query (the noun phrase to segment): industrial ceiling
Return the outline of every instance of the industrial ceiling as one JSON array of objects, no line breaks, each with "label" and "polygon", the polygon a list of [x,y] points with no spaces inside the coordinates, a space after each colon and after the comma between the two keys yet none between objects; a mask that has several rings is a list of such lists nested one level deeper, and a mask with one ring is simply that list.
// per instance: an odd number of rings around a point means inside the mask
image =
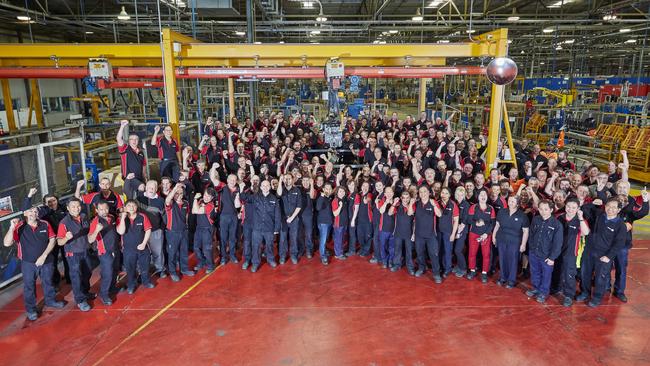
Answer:
[{"label": "industrial ceiling", "polygon": [[[527,76],[544,74],[639,75],[648,72],[647,35],[650,28],[650,1],[520,0],[505,1],[497,0],[332,0],[310,1],[248,0],[140,0],[128,1],[0,0],[1,33],[27,43],[49,41],[90,43],[159,42],[161,27],[168,27],[206,42],[219,43],[259,42],[264,43],[436,43],[469,42],[472,34],[479,34],[498,28],[509,28],[509,53]],[[247,31],[247,2],[254,7],[254,32]],[[448,63],[481,63],[487,60],[448,60]]]}]

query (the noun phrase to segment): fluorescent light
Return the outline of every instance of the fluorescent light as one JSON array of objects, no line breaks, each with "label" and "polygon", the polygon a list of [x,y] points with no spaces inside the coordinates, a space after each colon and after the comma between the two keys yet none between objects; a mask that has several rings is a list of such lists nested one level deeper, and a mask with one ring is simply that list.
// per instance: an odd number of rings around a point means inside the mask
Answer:
[{"label": "fluorescent light", "polygon": [[545,62],[541,62],[538,64],[543,65],[545,64]]},{"label": "fluorescent light", "polygon": [[386,41],[382,41],[384,40],[380,41],[379,40],[378,44],[386,44]]},{"label": "fluorescent light", "polygon": [[562,50],[563,49],[561,45],[559,45],[554,49],[557,50]]},{"label": "fluorescent light", "polygon": [[284,44],[286,42],[282,41],[277,42],[280,44]]},{"label": "fluorescent light", "polygon": [[312,41],[311,44],[320,44],[320,42],[314,41]]},{"label": "fluorescent light", "polygon": [[431,1],[430,1],[426,8],[437,8],[444,4],[445,2],[445,0],[433,0]]},{"label": "fluorescent light", "polygon": [[389,33],[391,34],[395,34],[399,32],[398,30],[390,30]]},{"label": "fluorescent light", "polygon": [[327,17],[320,15],[322,16],[317,17],[316,20],[318,22],[325,22],[329,19]]},{"label": "fluorescent light", "polygon": [[438,40],[437,43],[444,44],[449,43],[450,41],[446,39],[442,39],[444,40]]},{"label": "fluorescent light", "polygon": [[117,17],[118,20],[130,20],[131,17],[130,16],[125,10],[125,7],[123,6],[122,5],[121,10]]},{"label": "fluorescent light", "polygon": [[259,41],[256,41],[253,43],[258,45],[263,43]]},{"label": "fluorescent light", "polygon": [[519,53],[521,54],[525,54],[525,51],[523,50]]},{"label": "fluorescent light", "polygon": [[511,38],[510,40],[509,38],[507,41],[508,44],[511,44],[512,42]]},{"label": "fluorescent light", "polygon": [[473,29],[469,29],[465,31],[467,32],[465,33],[471,34],[476,32],[477,31]]},{"label": "fluorescent light", "polygon": [[552,27],[547,27],[549,28],[545,28],[541,31],[544,33],[551,33],[555,31],[556,30]]},{"label": "fluorescent light", "polygon": [[246,33],[242,31],[237,31],[236,30],[235,35],[239,36],[243,36],[247,34]]},{"label": "fluorescent light", "polygon": [[617,19],[617,16],[614,14],[607,14],[602,17],[602,19],[605,21],[612,21]]},{"label": "fluorescent light", "polygon": [[302,7],[308,9],[313,8],[314,6],[314,2],[312,1],[303,1],[302,3]]},{"label": "fluorescent light", "polygon": [[511,22],[515,22],[520,20],[520,17],[518,16],[511,16],[507,18],[507,21]]},{"label": "fluorescent light", "polygon": [[575,2],[577,0],[559,0],[547,6],[549,8],[559,8],[565,5]]},{"label": "fluorescent light", "polygon": [[310,33],[313,35],[317,35],[321,33],[321,31],[319,30],[312,30]]},{"label": "fluorescent light", "polygon": [[573,44],[575,41],[575,39],[568,39],[570,40],[565,40],[564,43],[567,44]]},{"label": "fluorescent light", "polygon": [[631,43],[635,43],[638,41],[635,39],[629,39],[624,42],[625,43],[629,43],[627,44]]},{"label": "fluorescent light", "polygon": [[30,21],[31,19],[31,17],[22,15],[18,15],[20,16],[17,16],[17,19],[21,21]]},{"label": "fluorescent light", "polygon": [[86,31],[85,34],[91,35],[89,34],[94,34],[94,32],[92,31]]},{"label": "fluorescent light", "polygon": [[629,28],[623,28],[618,30],[620,31],[618,32],[622,33],[626,33],[631,31],[631,29]]},{"label": "fluorescent light", "polygon": [[375,40],[374,39],[373,44],[377,44],[381,41],[378,40]]}]

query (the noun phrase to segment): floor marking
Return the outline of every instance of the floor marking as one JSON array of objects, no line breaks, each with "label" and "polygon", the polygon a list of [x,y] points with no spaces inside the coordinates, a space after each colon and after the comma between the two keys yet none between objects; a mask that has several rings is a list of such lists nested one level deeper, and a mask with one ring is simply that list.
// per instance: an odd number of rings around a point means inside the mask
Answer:
[{"label": "floor marking", "polygon": [[104,360],[115,352],[119,348],[128,341],[136,336],[152,323],[166,312],[174,305],[195,288],[214,273],[217,272],[215,271],[223,266],[218,265],[213,273],[207,274],[202,278],[186,290],[180,295],[167,305],[161,309],[153,316],[119,343],[93,364],[95,366],[101,364]]}]

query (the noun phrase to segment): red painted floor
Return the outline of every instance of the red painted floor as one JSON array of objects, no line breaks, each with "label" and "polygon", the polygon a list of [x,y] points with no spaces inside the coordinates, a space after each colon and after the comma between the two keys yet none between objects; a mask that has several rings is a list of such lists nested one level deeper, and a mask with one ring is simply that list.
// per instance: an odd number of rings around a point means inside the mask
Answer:
[{"label": "red painted floor", "polygon": [[416,279],[403,272],[392,273],[357,257],[323,267],[317,259],[304,260],[298,265],[287,264],[274,269],[264,265],[258,273],[243,272],[238,265],[226,265],[207,277],[203,274],[174,284],[168,279],[160,280],[154,290],[139,289],[134,295],[119,294],[113,307],[105,307],[97,299],[91,312],[82,314],[71,303],[61,311],[46,310],[36,323],[25,320],[20,291],[0,311],[0,365],[277,365],[429,365],[434,364],[521,365],[650,365],[650,241],[637,241],[630,257],[628,295],[631,302],[624,304],[614,298],[606,298],[603,306],[593,310],[580,303],[568,309],[552,298],[544,306],[526,298],[523,285],[511,290],[453,277],[436,286],[429,277]]}]

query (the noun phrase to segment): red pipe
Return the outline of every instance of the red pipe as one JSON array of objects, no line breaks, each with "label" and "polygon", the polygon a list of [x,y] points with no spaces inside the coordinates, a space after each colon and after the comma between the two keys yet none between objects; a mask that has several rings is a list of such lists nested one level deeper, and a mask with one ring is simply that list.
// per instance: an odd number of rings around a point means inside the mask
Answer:
[{"label": "red pipe", "polygon": [[[220,79],[232,77],[237,78],[253,78],[264,79],[273,78],[277,79],[292,78],[305,79],[324,78],[324,68],[316,67],[301,68],[295,67],[267,68],[197,68],[176,68],[176,77],[182,79]],[[485,68],[476,66],[460,66],[454,67],[345,67],[345,75],[354,75],[367,78],[437,78],[446,75],[477,75],[485,73]],[[87,68],[81,67],[41,68],[23,68],[1,67],[0,72],[0,78],[42,78],[65,79],[79,79],[88,76]],[[154,67],[120,67],[112,70],[116,79],[161,79],[163,75],[162,68]]]},{"label": "red pipe", "polygon": [[164,82],[160,81],[118,81],[106,82],[102,80],[99,80],[97,86],[101,89],[111,89],[122,88],[164,88]]}]

